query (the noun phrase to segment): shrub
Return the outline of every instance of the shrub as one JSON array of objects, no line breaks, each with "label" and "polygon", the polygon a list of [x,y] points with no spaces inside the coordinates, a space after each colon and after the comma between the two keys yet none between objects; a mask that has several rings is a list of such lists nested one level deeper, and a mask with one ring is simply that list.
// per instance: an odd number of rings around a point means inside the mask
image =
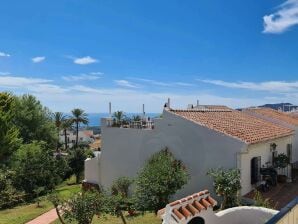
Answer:
[{"label": "shrub", "polygon": [[17,191],[13,186],[11,180],[10,173],[6,171],[2,170],[0,170],[0,209],[8,208],[13,206],[23,201],[25,194],[22,192]]},{"label": "shrub", "polygon": [[226,208],[235,206],[239,204],[238,196],[237,194],[238,192],[241,188],[240,175],[240,171],[237,169],[231,169],[225,170],[222,168],[218,168],[220,169],[210,169],[207,174],[208,175],[214,178],[214,184],[215,192],[219,195],[223,197],[223,201],[221,205],[221,209],[225,209]]},{"label": "shrub", "polygon": [[169,202],[170,197],[174,194],[186,184],[188,180],[189,176],[184,166],[181,161],[175,159],[167,148],[154,154],[147,162],[142,170],[140,171],[136,180],[136,185],[135,202],[138,209],[143,211],[148,210],[156,212],[160,209],[166,206]]}]

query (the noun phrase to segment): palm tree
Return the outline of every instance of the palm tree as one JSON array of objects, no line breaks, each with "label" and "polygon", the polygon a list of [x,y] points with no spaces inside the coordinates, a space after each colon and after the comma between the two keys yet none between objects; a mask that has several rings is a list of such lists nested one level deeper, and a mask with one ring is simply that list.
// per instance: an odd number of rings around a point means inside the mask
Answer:
[{"label": "palm tree", "polygon": [[57,133],[58,137],[57,142],[57,146],[56,150],[58,153],[59,147],[59,139],[60,131],[62,127],[62,125],[64,122],[66,118],[66,116],[61,112],[55,112],[53,115],[53,119],[56,127],[57,129]]},{"label": "palm tree", "polygon": [[116,124],[119,125],[120,125],[123,120],[125,117],[125,115],[123,111],[117,111],[115,112],[114,112],[113,116],[116,121]]},{"label": "palm tree", "polygon": [[64,136],[64,142],[66,151],[68,148],[68,143],[67,134],[67,130],[72,128],[72,120],[68,118],[66,118],[63,122],[61,127],[62,127],[63,132]]},{"label": "palm tree", "polygon": [[84,124],[88,124],[88,120],[89,122],[87,115],[84,111],[84,110],[77,108],[76,108],[71,111],[72,113],[71,121],[73,121],[70,123],[75,124],[76,128],[76,149],[78,146],[78,139],[79,125],[80,123]]}]

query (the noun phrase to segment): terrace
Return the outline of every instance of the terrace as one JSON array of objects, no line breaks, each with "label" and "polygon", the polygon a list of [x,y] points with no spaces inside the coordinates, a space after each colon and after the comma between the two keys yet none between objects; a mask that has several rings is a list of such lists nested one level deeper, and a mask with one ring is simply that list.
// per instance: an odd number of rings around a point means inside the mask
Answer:
[{"label": "terrace", "polygon": [[102,126],[109,127],[117,128],[121,128],[140,129],[147,129],[151,130],[154,129],[154,121],[151,120],[147,118],[148,119],[143,119],[139,121],[134,121],[126,120],[116,121],[115,119],[111,118],[102,118],[101,122]]}]

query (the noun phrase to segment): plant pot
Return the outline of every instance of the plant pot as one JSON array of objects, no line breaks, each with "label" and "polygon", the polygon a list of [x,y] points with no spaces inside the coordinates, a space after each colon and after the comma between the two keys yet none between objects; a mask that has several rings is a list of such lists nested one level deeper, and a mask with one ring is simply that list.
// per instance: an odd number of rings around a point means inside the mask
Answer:
[{"label": "plant pot", "polygon": [[287,176],[285,175],[278,175],[277,177],[277,181],[280,183],[286,183],[287,179]]}]

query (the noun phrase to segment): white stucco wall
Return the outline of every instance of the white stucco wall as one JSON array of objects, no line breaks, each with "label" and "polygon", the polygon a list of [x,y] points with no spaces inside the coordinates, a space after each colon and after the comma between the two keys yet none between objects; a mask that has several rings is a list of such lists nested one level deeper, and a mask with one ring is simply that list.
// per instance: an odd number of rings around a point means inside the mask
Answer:
[{"label": "white stucco wall", "polygon": [[84,176],[86,182],[86,180],[90,183],[96,184],[100,183],[100,173],[101,175],[100,168],[100,162],[101,152],[97,152],[94,158],[89,158],[85,160],[84,165],[85,167],[84,172]]},{"label": "white stucco wall", "polygon": [[175,198],[184,196],[205,189],[213,190],[212,179],[205,174],[211,168],[216,168],[220,167],[229,168],[236,168],[238,163],[236,153],[246,149],[247,145],[239,140],[198,125],[181,117],[165,111],[162,119],[155,120],[155,129],[151,130],[129,129],[106,127],[102,127],[102,156],[101,154],[99,173],[101,171],[100,184],[106,187],[110,187],[113,181],[122,176],[126,176],[135,177],[137,173],[142,167],[147,159],[154,153],[159,151],[167,146],[175,157],[183,162],[189,171],[191,178],[186,186],[177,194]]},{"label": "white stucco wall", "polygon": [[287,137],[276,139],[274,141],[270,141],[249,145],[247,152],[245,152],[241,153],[241,181],[242,185],[241,194],[243,195],[253,190],[253,186],[251,184],[251,160],[254,156],[255,157],[261,156],[261,166],[266,165],[266,162],[271,162],[272,160],[272,153],[270,150],[270,144],[274,143],[277,144],[276,150],[278,154],[283,153],[287,154],[287,144],[293,143],[292,142],[292,136]]},{"label": "white stucco wall", "polygon": [[215,224],[263,224],[276,214],[278,213],[278,211],[270,209],[260,207],[248,206],[239,206],[241,207],[236,207],[224,210],[219,212],[215,214],[217,218],[217,222],[208,222],[208,220],[206,220],[206,224],[210,223]]}]

